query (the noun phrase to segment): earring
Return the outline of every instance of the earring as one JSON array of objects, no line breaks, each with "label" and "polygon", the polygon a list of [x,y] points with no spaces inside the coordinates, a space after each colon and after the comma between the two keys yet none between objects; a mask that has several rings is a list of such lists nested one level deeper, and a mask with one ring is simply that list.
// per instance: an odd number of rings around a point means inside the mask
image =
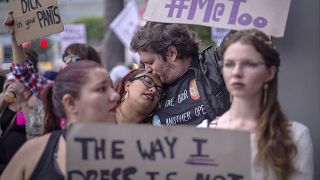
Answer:
[{"label": "earring", "polygon": [[125,90],[124,95],[121,100],[121,102],[123,102],[127,99],[128,95],[128,91],[126,91]]},{"label": "earring", "polygon": [[264,92],[263,105],[265,106],[267,102],[267,97],[268,99],[267,95],[268,97],[268,90],[269,86],[265,81],[264,87],[263,85]]},{"label": "earring", "polygon": [[148,117],[152,117],[154,115],[154,111],[152,112],[148,115]]}]

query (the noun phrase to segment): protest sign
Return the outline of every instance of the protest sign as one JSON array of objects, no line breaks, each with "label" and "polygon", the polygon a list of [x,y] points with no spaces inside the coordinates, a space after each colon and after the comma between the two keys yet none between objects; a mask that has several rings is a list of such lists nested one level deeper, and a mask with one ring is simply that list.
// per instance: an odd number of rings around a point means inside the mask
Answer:
[{"label": "protest sign", "polygon": [[94,179],[106,179],[159,180],[167,179],[174,180],[183,179],[193,180],[218,179],[239,180],[250,179],[250,138],[248,132],[217,129],[206,129],[191,127],[160,127],[137,125],[123,125],[115,126],[104,123],[100,123],[84,124],[74,124],[68,133],[67,144],[67,179],[71,180]]},{"label": "protest sign", "polygon": [[[130,1],[126,6],[117,16],[111,23],[109,27],[115,33],[118,38],[123,44],[125,47],[129,49],[130,45],[130,43],[134,35],[134,34],[139,27],[140,22],[140,18],[138,12],[138,10],[136,6],[135,1]],[[129,55],[135,59],[137,64],[138,63],[140,62],[140,58],[138,54],[138,53],[130,51],[129,50]]]},{"label": "protest sign", "polygon": [[131,40],[134,34],[139,27],[140,20],[139,18],[138,11],[136,5],[134,1],[130,1],[126,6],[118,15],[112,22],[109,27],[110,27],[120,40],[126,47],[129,47],[130,45]]},{"label": "protest sign", "polygon": [[60,33],[61,45],[61,53],[62,51],[63,53],[67,46],[74,43],[80,43],[85,44],[87,43],[87,39],[86,28],[85,24],[66,24],[68,25],[64,25],[64,31]]},{"label": "protest sign", "polygon": [[63,31],[63,26],[61,18],[56,0],[10,0],[9,2],[14,18],[15,22],[14,26],[15,36],[19,45],[23,42],[46,36],[55,33]]},{"label": "protest sign", "polygon": [[154,0],[149,1],[143,18],[148,21],[173,23],[194,24],[207,26],[211,27],[231,29],[239,30],[243,29],[254,28],[258,29],[269,35],[277,37],[282,37],[284,33],[291,0],[228,0],[230,1],[222,0]]}]

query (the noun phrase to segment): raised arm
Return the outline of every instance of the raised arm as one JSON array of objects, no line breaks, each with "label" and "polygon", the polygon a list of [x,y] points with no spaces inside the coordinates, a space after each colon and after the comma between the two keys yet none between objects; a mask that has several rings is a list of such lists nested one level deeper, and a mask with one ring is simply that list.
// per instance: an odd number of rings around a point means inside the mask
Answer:
[{"label": "raised arm", "polygon": [[29,60],[28,59],[25,54],[22,46],[17,44],[16,37],[15,39],[14,32],[14,28],[13,30],[14,22],[13,13],[8,11],[8,15],[4,22],[4,24],[8,30],[8,31],[11,35],[12,46],[13,62],[11,68],[11,72],[14,77],[18,80],[28,89],[34,94],[39,97],[42,90],[47,87],[50,83],[50,82],[37,72],[37,71],[34,67],[33,63]]},{"label": "raised arm", "polygon": [[13,62],[19,64],[23,64],[25,61],[26,57],[23,50],[22,46],[17,44],[17,43],[16,39],[14,35],[14,30],[13,28],[14,24],[13,13],[11,10],[8,14],[7,18],[5,20],[4,24],[8,30],[8,31],[10,34],[11,35],[12,49]]}]

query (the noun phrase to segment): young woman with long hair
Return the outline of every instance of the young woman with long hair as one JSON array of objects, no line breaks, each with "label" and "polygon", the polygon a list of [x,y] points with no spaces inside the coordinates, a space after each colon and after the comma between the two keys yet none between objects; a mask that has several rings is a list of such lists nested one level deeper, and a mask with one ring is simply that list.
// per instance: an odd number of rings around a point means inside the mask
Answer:
[{"label": "young woman with long hair", "polygon": [[251,134],[251,152],[252,158],[251,179],[286,180],[311,180],[313,177],[313,149],[309,129],[302,124],[294,121],[289,121],[281,109],[278,99],[278,74],[280,63],[280,55],[269,38],[263,33],[257,30],[251,29],[236,32],[226,38],[223,46],[221,52],[223,59],[222,66],[222,70],[226,86],[231,95],[230,99],[232,103],[230,109],[220,117],[212,121],[208,126],[211,128],[220,128],[249,131]]}]

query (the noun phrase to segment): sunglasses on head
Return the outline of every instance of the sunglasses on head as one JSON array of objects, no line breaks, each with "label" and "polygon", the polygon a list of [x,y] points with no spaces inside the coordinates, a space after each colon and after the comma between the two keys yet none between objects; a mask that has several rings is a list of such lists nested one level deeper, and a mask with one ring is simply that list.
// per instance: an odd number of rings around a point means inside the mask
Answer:
[{"label": "sunglasses on head", "polygon": [[67,63],[73,62],[71,63],[76,62],[80,60],[80,57],[77,55],[70,54],[70,55],[63,56],[63,59],[62,59],[64,63],[69,64]]},{"label": "sunglasses on head", "polygon": [[142,80],[142,81],[144,84],[146,86],[150,88],[151,88],[155,87],[156,89],[156,94],[159,98],[163,98],[165,96],[165,92],[164,92],[163,88],[157,85],[152,78],[146,75],[142,75],[142,76],[135,77],[131,79],[131,81],[138,80],[136,79]]}]

